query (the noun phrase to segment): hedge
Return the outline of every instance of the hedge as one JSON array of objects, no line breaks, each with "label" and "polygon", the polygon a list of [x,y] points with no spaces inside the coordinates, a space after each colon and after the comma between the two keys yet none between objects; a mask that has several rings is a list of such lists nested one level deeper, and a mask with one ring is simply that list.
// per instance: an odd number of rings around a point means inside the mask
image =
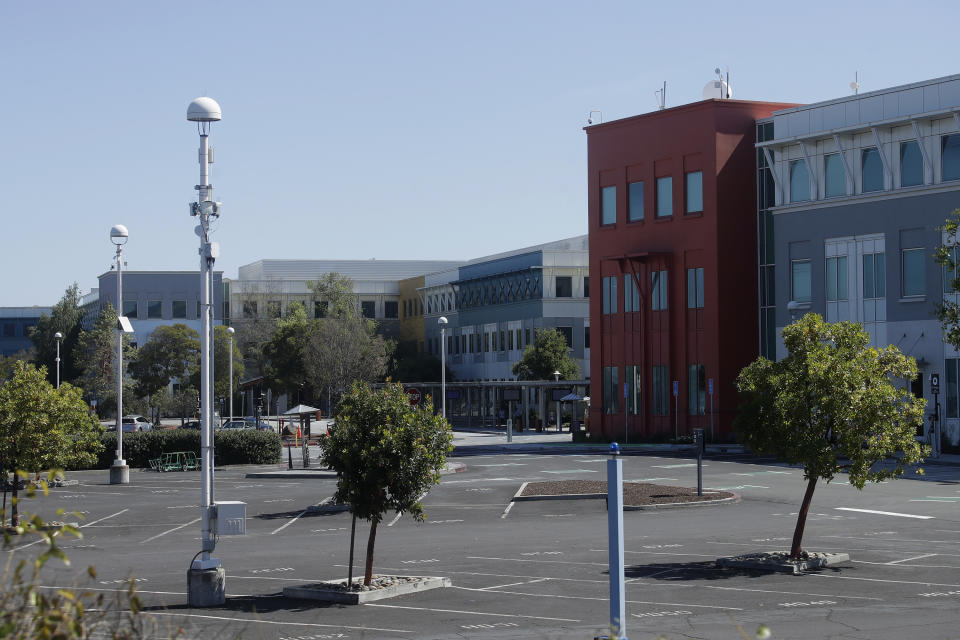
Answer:
[{"label": "hedge", "polygon": [[[271,464],[281,462],[281,439],[275,431],[243,430],[214,431],[214,465],[253,464]],[[123,455],[129,467],[148,467],[150,459],[160,458],[163,453],[192,451],[199,456],[201,445],[201,435],[198,430],[182,429],[129,433],[123,434]],[[116,441],[116,432],[109,432],[101,435],[102,450],[95,465],[87,468],[105,469],[110,467],[115,459]]]}]

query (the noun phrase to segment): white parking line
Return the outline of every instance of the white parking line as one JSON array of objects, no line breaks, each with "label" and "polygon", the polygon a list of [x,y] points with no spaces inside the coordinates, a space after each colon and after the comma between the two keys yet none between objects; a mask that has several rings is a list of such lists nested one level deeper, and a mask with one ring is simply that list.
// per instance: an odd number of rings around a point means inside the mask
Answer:
[{"label": "white parking line", "polygon": [[927,516],[883,511],[855,508],[839,507],[835,507],[836,510],[865,513],[871,514],[920,519],[934,519],[934,516]]},{"label": "white parking line", "polygon": [[528,482],[524,482],[520,487],[511,500],[501,515],[501,519],[505,519],[509,513],[515,503],[514,501],[517,497],[521,495],[528,484]]},{"label": "white parking line", "polygon": [[393,605],[371,603],[367,603],[363,606],[386,608],[401,609],[420,611],[426,611],[440,613],[446,613],[469,614],[473,615],[530,619],[551,621],[580,623],[581,620],[537,616],[533,616],[510,613],[499,613],[459,610],[437,609],[433,608]]},{"label": "white parking line", "polygon": [[[124,509],[120,511],[83,525],[79,526],[80,529],[85,528],[127,512],[130,509]],[[18,551],[47,540],[43,537],[39,539],[27,544],[13,548],[11,551]],[[56,531],[51,535],[55,536],[59,535],[60,531]]]},{"label": "white parking line", "polygon": [[236,618],[224,616],[218,616],[173,612],[151,611],[149,615],[159,615],[180,616],[190,618],[197,618],[226,621],[231,622],[264,624],[286,626],[294,626],[337,629],[348,629],[362,631],[391,632],[389,633],[415,633],[414,631],[406,630],[380,628],[343,625],[333,625],[314,623],[306,623],[282,621],[273,621],[265,620],[260,617],[252,618]]},{"label": "white parking line", "polygon": [[[697,463],[681,463],[683,464],[659,465],[652,465],[653,468],[671,469],[684,468],[688,468],[695,467]],[[703,465],[704,467],[709,465]]]},{"label": "white parking line", "polygon": [[147,543],[173,532],[179,530],[196,523],[202,519],[200,517],[182,525],[173,528],[151,537],[145,540],[141,541],[141,544]]},{"label": "white parking line", "polygon": [[[493,591],[488,588],[484,589],[476,588],[461,587],[454,585],[457,589],[475,592],[494,593],[544,598],[597,601],[609,601],[609,598],[601,597],[577,596],[554,594],[533,593],[505,591],[501,590]],[[719,609],[727,611],[744,611],[740,608],[711,605],[706,605],[682,603],[626,600],[626,604],[640,604],[664,606],[675,606],[692,607],[714,609]]]},{"label": "white parking line", "polygon": [[940,555],[936,553],[929,553],[931,554],[926,554],[889,562],[885,564],[892,565],[919,559],[931,557],[938,555]]},{"label": "white parking line", "polygon": [[[271,535],[277,534],[295,522],[301,517],[307,513],[308,513],[309,509],[306,509],[277,529],[271,532],[270,536]],[[329,497],[312,506],[322,506],[331,502],[332,502],[333,498]]]},{"label": "white parking line", "polygon": [[482,591],[485,590],[500,589],[508,587],[530,584],[547,581],[550,578],[536,578],[538,579],[529,580],[494,586],[478,589]]}]

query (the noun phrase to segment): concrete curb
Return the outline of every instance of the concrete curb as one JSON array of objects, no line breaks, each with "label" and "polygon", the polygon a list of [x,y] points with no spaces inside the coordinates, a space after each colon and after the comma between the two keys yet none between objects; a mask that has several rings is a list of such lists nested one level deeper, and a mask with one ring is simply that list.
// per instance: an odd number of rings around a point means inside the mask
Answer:
[{"label": "concrete curb", "polygon": [[[367,591],[348,592],[335,589],[328,589],[323,587],[324,583],[318,583],[310,585],[283,587],[283,593],[285,597],[343,604],[359,604],[439,588],[452,586],[451,579],[446,577],[418,577],[418,582],[404,583],[384,588]],[[342,580],[331,584],[343,584],[347,580]]]},{"label": "concrete curb", "polygon": [[745,569],[777,573],[785,573],[793,575],[800,575],[807,571],[819,569],[850,561],[849,553],[840,553],[824,552],[809,554],[808,558],[798,561],[789,560],[783,552],[766,552],[730,557],[721,557],[716,560],[717,566],[723,568],[732,568]]},{"label": "concrete curb", "polygon": [[[319,469],[305,469],[262,471],[246,473],[244,477],[250,479],[336,479],[336,472],[331,470],[317,468]],[[463,463],[452,463],[448,462],[440,472],[441,475],[446,475],[454,473],[460,473],[466,471],[466,465]]]},{"label": "concrete curb", "polygon": [[564,494],[516,496],[512,501],[530,501],[553,500],[571,500],[594,499],[605,499],[608,495],[604,493],[585,493],[583,494]]}]

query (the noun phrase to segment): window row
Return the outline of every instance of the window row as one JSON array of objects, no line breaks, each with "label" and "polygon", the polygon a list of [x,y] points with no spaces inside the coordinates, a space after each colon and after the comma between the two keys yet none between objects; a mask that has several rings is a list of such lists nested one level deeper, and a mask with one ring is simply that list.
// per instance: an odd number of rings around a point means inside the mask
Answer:
[{"label": "window row", "polygon": [[[261,306],[257,300],[243,300],[242,305],[242,313],[244,318],[259,318],[261,310],[266,318],[280,318],[282,314],[282,303],[278,300],[268,300]],[[388,300],[383,303],[383,319],[399,319],[399,302],[394,300]],[[359,303],[361,315],[369,319],[376,319],[376,301],[366,300]],[[314,300],[313,305],[313,318],[326,318],[329,310],[328,300]],[[200,313],[200,304],[198,301],[197,306],[198,318]],[[124,302],[125,316],[127,307],[128,302]],[[173,315],[174,318],[186,316]]]},{"label": "window row", "polygon": [[[649,302],[651,311],[668,310],[668,270],[657,270],[651,272],[651,281],[649,291],[650,298]],[[702,267],[687,269],[686,285],[687,289],[687,309],[704,309],[704,271]],[[607,276],[602,279],[602,314],[614,314],[618,312],[618,276]],[[637,274],[625,274],[623,278],[624,282],[624,312],[639,312],[641,308]]]},{"label": "window row", "polygon": [[[692,171],[684,174],[684,214],[695,214],[703,211],[703,171]],[[673,176],[656,177],[654,195],[654,215],[656,219],[671,218],[674,213]],[[627,183],[627,222],[639,222],[645,219],[644,194],[644,181],[635,181]],[[602,187],[600,191],[601,225],[614,225],[617,221],[617,186],[612,185]]]},{"label": "window row", "polygon": [[[146,304],[146,318],[151,319],[159,319],[164,318],[163,309],[163,301],[159,300],[148,300]],[[165,317],[177,319],[187,319],[187,300],[173,300],[170,306],[170,315]],[[140,305],[138,300],[124,300],[122,314],[127,317],[136,318],[140,318]],[[199,318],[201,314],[201,305],[200,301],[196,301],[196,317]]]},{"label": "window row", "polygon": [[[916,139],[899,142],[899,188],[924,185],[924,153]],[[859,160],[860,194],[884,190],[884,159],[877,147],[860,148]],[[848,195],[847,175],[848,169],[845,163],[850,161],[840,151],[823,155],[823,172],[824,198],[831,198]],[[805,158],[789,161],[789,200],[792,203],[812,200],[810,172]],[[960,134],[941,135],[941,181],[960,180]],[[848,167],[852,172],[855,167]]]},{"label": "window row", "polygon": [[[651,372],[651,408],[653,416],[665,416],[670,414],[670,401],[671,389],[674,396],[679,395],[679,381],[673,381],[672,386],[669,376],[668,365],[652,365]],[[704,365],[700,363],[687,365],[687,411],[689,415],[705,415],[708,388]],[[622,391],[626,411],[631,415],[640,415],[642,411],[641,395],[642,383],[640,367],[628,365],[625,369],[625,377]],[[606,415],[620,413],[620,385],[618,379],[618,367],[602,367],[602,384],[603,410]]]},{"label": "window row", "polygon": [[[901,297],[906,298],[926,295],[926,262],[925,249],[920,247],[902,249],[900,259]],[[886,298],[886,272],[885,253],[869,253],[861,256],[861,264],[859,297],[865,300]],[[848,256],[826,257],[825,266],[825,297],[828,302],[842,301],[850,299],[849,287]],[[812,302],[812,268],[810,259],[791,260],[791,300],[802,303]],[[945,289],[951,281],[950,273],[945,271],[944,276]]]},{"label": "window row", "polygon": [[[496,331],[458,334],[446,336],[446,355],[474,354],[494,352],[521,351],[528,345],[532,344],[532,340],[535,336],[535,329],[533,333],[529,327],[524,329],[509,329]],[[573,327],[565,326],[554,327],[564,338],[568,349],[573,349]],[[434,355],[441,356],[441,337],[435,337],[427,340],[427,351]],[[590,326],[584,328],[584,349],[590,349]]]}]

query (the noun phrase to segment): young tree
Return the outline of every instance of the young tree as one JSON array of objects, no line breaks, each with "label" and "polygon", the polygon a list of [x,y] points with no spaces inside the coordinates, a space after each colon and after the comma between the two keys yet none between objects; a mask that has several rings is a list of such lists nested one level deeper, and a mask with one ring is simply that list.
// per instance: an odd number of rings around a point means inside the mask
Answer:
[{"label": "young tree", "polygon": [[439,473],[452,446],[452,433],[442,416],[435,415],[429,400],[413,408],[401,384],[391,384],[382,390],[372,391],[367,384],[356,382],[341,401],[335,427],[328,437],[321,439],[321,455],[323,463],[337,471],[336,501],[348,504],[353,515],[372,522],[367,546],[364,584],[369,585],[371,581],[377,525],[389,510],[411,513],[416,520],[421,521],[426,517],[420,500],[431,487],[439,482]]},{"label": "young tree", "polygon": [[60,373],[61,381],[73,380],[80,375],[80,370],[73,357],[76,345],[82,330],[81,323],[84,313],[80,306],[81,296],[78,283],[75,283],[66,289],[61,299],[54,305],[50,316],[43,315],[30,333],[30,338],[35,346],[35,363],[46,368],[48,377],[51,383],[55,383],[57,343],[55,335],[58,331],[63,337],[60,343]]},{"label": "young tree", "polygon": [[161,326],[154,330],[146,344],[140,347],[136,357],[130,364],[130,374],[136,383],[137,395],[141,397],[149,397],[159,390],[166,388],[175,379],[186,385],[191,378],[198,375],[200,362],[200,337],[196,331],[184,324],[178,323],[173,325]]},{"label": "young tree", "polygon": [[945,283],[949,288],[945,290],[943,300],[935,305],[935,312],[942,325],[945,341],[955,349],[960,349],[960,304],[956,301],[955,294],[960,293],[960,250],[958,250],[958,230],[960,230],[960,209],[956,209],[949,215],[943,227],[937,228],[945,238],[943,243],[934,251],[934,258],[944,269]]},{"label": "young tree", "polygon": [[64,382],[58,390],[47,381],[45,369],[21,362],[16,365],[12,379],[0,385],[0,457],[4,479],[9,472],[14,472],[12,526],[17,527],[19,522],[17,472],[36,473],[47,470],[60,469],[72,464],[85,465],[93,463],[100,448],[99,436],[102,430],[96,418],[89,413],[80,390]]},{"label": "young tree", "polygon": [[269,387],[279,393],[293,394],[307,382],[305,359],[307,342],[315,324],[308,320],[302,303],[293,303],[288,306],[287,315],[277,321],[277,326],[273,336],[263,347],[266,363],[264,372]]},{"label": "young tree", "polygon": [[837,473],[847,471],[850,484],[861,490],[867,481],[875,482],[903,474],[906,466],[922,461],[927,449],[915,440],[916,429],[923,424],[924,400],[914,397],[907,389],[896,386],[895,379],[912,380],[918,372],[914,359],[902,354],[892,345],[880,350],[869,346],[869,337],[860,324],[847,322],[827,323],[817,314],[809,314],[782,330],[788,356],[776,363],[761,357],[742,370],[736,382],[742,401],[734,426],[742,442],[754,453],[772,455],[790,464],[802,465],[807,486],[798,516],[790,553],[791,557],[799,560],[805,524],[817,480],[831,481]]},{"label": "young tree", "polygon": [[[113,412],[115,407],[117,372],[116,362],[117,350],[117,338],[116,333],[117,313],[109,301],[99,314],[92,329],[81,334],[73,354],[80,373],[76,382],[84,389],[86,400],[96,400],[98,414],[104,416],[106,408]],[[124,359],[129,362],[135,357],[135,350],[132,346],[132,337],[124,334]]]},{"label": "young tree", "polygon": [[554,371],[559,371],[561,379],[568,380],[578,378],[580,374],[578,365],[574,359],[569,356],[569,351],[566,340],[561,332],[555,329],[536,329],[534,344],[526,346],[520,360],[515,363],[512,369],[513,373],[521,380],[552,380]]}]

